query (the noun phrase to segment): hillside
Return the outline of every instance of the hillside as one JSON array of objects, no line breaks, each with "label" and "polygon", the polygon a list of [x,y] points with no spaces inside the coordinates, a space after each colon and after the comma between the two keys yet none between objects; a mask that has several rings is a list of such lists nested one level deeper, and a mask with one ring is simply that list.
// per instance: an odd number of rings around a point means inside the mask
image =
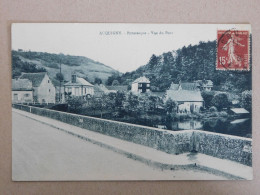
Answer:
[{"label": "hillside", "polygon": [[140,67],[136,70],[132,72],[128,72],[122,75],[113,75],[108,78],[107,84],[110,85],[114,80],[118,80],[120,84],[131,84],[132,81],[139,77],[144,75],[150,79],[151,83],[151,89],[154,91],[165,91],[169,87],[172,82],[177,83],[180,81],[185,82],[192,82],[196,80],[208,79],[213,81],[215,90],[230,91],[237,93],[239,93],[245,90],[251,90],[251,71],[224,71],[216,70],[216,41],[211,41],[207,42],[201,42],[197,45],[185,47],[181,48],[176,51],[171,51],[157,56],[153,54],[147,64]]},{"label": "hillside", "polygon": [[110,67],[103,64],[95,61],[86,57],[79,56],[75,56],[60,54],[53,54],[44,52],[18,51],[12,50],[12,77],[19,76],[23,72],[38,72],[47,71],[52,80],[56,83],[56,75],[60,70],[59,68],[61,63],[62,73],[66,81],[70,80],[72,72],[77,72],[77,75],[84,78],[87,78],[88,81],[93,82],[95,78],[100,78],[104,83],[107,79],[107,78],[113,74],[119,74],[118,72]]}]

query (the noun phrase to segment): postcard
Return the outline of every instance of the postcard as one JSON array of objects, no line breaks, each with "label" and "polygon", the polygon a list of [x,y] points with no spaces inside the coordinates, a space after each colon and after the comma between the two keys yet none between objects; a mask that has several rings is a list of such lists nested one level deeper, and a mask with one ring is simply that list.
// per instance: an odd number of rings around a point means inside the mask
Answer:
[{"label": "postcard", "polygon": [[250,24],[151,24],[95,23],[13,23],[12,28],[12,146],[12,181],[35,181],[128,180],[253,180],[252,155],[252,37]]}]

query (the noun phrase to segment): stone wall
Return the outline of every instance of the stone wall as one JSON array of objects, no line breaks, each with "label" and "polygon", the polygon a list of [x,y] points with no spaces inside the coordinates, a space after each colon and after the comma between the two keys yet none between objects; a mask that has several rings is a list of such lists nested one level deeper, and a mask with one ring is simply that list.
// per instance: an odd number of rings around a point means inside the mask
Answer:
[{"label": "stone wall", "polygon": [[252,164],[252,148],[251,150],[252,139],[215,133],[210,133],[210,132],[194,130],[176,131],[163,130],[155,128],[143,126],[120,122],[108,120],[85,116],[63,112],[23,105],[13,105],[13,107],[22,110],[61,121],[79,127],[121,139],[153,148],[172,154],[179,154],[192,151],[195,151],[216,157],[218,158],[227,159],[251,166]]},{"label": "stone wall", "polygon": [[252,166],[252,140],[253,139],[234,136],[208,132],[200,131],[194,131],[192,138],[192,141],[193,149],[198,152],[212,156],[223,159],[227,159],[241,163],[247,165]]},{"label": "stone wall", "polygon": [[37,115],[43,116],[58,120],[75,126],[94,131],[100,133],[118,138],[124,140],[143,145],[163,151],[167,153],[174,154],[178,154],[188,152],[192,150],[190,143],[191,143],[191,139],[192,131],[185,132],[181,131],[176,132],[149,127],[114,121],[91,117],[74,114],[46,109],[31,106],[19,105],[13,105],[13,107],[19,109],[36,114]]}]

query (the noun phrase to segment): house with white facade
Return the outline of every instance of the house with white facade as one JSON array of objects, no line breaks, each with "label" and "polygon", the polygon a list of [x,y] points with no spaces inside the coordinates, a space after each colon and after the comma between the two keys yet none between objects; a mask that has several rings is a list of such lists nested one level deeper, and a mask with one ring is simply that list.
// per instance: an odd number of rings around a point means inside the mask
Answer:
[{"label": "house with white facade", "polygon": [[20,79],[16,78],[18,79],[12,79],[12,103],[32,103],[33,101],[33,91],[32,82],[30,80],[26,79]]},{"label": "house with white facade", "polygon": [[56,90],[49,77],[47,73],[48,72],[41,72],[39,73],[22,73],[22,76],[21,74],[20,79],[27,79],[31,81],[32,82],[33,92],[33,101],[37,103],[55,103],[55,100]]},{"label": "house with white facade", "polygon": [[77,77],[77,75],[76,74],[72,74],[71,81],[70,81],[65,84],[64,85],[64,90],[66,95],[71,96],[86,97],[95,95],[94,94],[94,86],[83,78]]},{"label": "house with white facade", "polygon": [[134,81],[133,82],[131,87],[131,91],[134,93],[143,93],[150,92],[150,80],[144,76],[139,78],[138,78]]},{"label": "house with white facade", "polygon": [[177,112],[180,113],[190,113],[199,112],[202,106],[203,107],[204,106],[204,102],[200,91],[197,87],[195,83],[185,83],[173,84],[173,82],[169,89],[166,92],[164,100],[165,102],[169,99],[170,99],[177,102],[178,103]]}]

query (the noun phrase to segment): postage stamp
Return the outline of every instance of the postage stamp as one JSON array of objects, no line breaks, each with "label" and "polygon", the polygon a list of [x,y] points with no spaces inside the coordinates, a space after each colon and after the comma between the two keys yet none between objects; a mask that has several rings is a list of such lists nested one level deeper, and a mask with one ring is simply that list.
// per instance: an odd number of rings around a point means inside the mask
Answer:
[{"label": "postage stamp", "polygon": [[249,50],[250,40],[249,35],[249,31],[241,30],[218,30],[217,33],[217,61],[216,66],[217,70],[239,70],[243,71],[243,70],[247,71],[250,70],[250,65],[249,61],[250,59]]}]

